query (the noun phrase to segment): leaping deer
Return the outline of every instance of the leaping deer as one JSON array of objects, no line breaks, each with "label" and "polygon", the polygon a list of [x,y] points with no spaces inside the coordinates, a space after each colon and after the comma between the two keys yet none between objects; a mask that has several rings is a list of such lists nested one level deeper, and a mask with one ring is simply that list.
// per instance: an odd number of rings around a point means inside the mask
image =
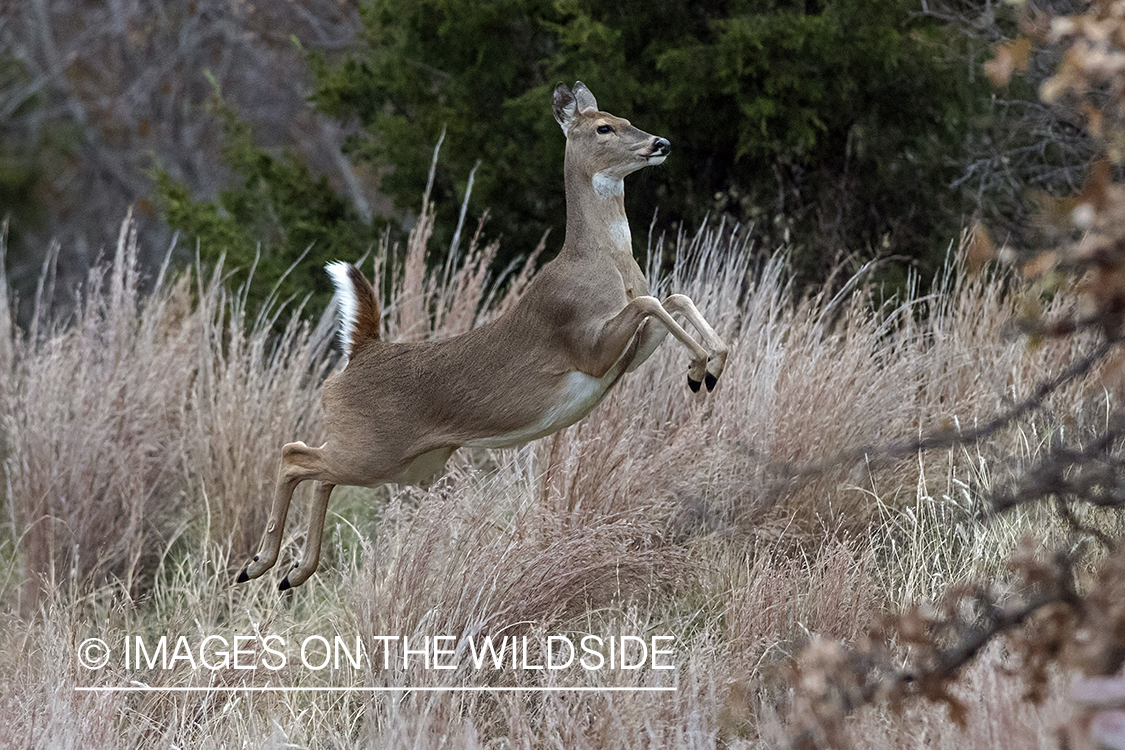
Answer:
[{"label": "leaping deer", "polygon": [[[625,120],[600,110],[587,86],[577,81],[572,91],[561,83],[553,93],[553,112],[565,135],[566,237],[559,255],[539,272],[511,311],[488,324],[446,340],[420,343],[397,343],[380,340],[380,311],[373,288],[356,267],[339,261],[326,266],[336,288],[341,314],[339,337],[349,360],[344,370],[325,381],[323,393],[328,439],[319,449],[297,442],[284,445],[270,517],[258,552],[236,578],[240,583],[260,576],[277,562],[291,496],[301,481],[317,480],[304,557],[280,581],[281,591],[302,584],[317,570],[328,500],[335,485],[376,486],[386,483],[413,484],[441,472],[453,451],[462,446],[496,448],[519,445],[550,434],[583,419],[621,378],[644,362],[670,332],[689,352],[688,385],[696,392],[704,382],[710,392],[723,370],[728,348],[687,297],[676,293],[661,301],[654,297],[632,251],[630,230],[624,208],[623,177],[644,167],[663,163],[670,150],[669,140],[643,132]],[[671,315],[678,313],[700,333],[703,343],[697,343]]]}]

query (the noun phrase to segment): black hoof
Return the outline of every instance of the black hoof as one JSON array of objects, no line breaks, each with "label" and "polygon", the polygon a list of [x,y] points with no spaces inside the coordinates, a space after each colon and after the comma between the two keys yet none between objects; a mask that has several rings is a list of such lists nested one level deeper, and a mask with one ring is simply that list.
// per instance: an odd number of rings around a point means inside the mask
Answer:
[{"label": "black hoof", "polygon": [[288,580],[288,576],[280,582],[279,587],[278,586],[279,591],[285,591],[291,589],[291,585]]},{"label": "black hoof", "polygon": [[701,381],[695,380],[689,377],[688,380],[688,384],[693,392],[699,392],[701,385]]},{"label": "black hoof", "polygon": [[247,568],[243,567],[245,568],[241,571],[236,580],[236,583],[244,583],[250,580],[247,572]]},{"label": "black hoof", "polygon": [[716,377],[710,373],[706,373],[705,378],[705,384],[708,392],[712,391],[717,383],[717,377]]}]

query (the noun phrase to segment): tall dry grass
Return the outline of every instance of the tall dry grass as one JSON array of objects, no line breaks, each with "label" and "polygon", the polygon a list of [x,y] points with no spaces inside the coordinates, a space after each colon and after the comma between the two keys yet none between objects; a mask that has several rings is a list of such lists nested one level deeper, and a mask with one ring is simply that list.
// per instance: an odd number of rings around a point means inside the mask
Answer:
[{"label": "tall dry grass", "polygon": [[[784,468],[822,460],[843,450],[898,441],[947,422],[970,427],[1026,393],[1035,380],[1063,368],[1074,352],[1061,343],[1032,348],[1006,330],[1015,304],[1000,282],[952,270],[936,288],[878,308],[859,278],[838,295],[797,295],[787,282],[784,253],[758,261],[736,231],[717,226],[672,239],[676,261],[667,277],[650,272],[657,293],[687,292],[732,346],[726,372],[714,394],[692,394],[685,386],[685,352],[668,342],[582,423],[522,449],[457,454],[446,477],[427,490],[339,490],[330,510],[326,558],[316,576],[288,599],[279,597],[269,576],[236,589],[230,581],[261,530],[281,444],[320,435],[319,383],[332,365],[330,312],[311,324],[284,310],[254,316],[217,273],[161,274],[142,295],[135,239],[126,225],[110,266],[93,271],[72,320],[56,320],[42,307],[31,331],[14,330],[7,303],[0,310],[0,426],[7,525],[0,585],[0,744],[36,747],[582,747],[759,747],[784,734],[787,699],[782,682],[790,654],[812,635],[854,640],[889,610],[995,565],[1023,528],[1046,521],[1024,515],[985,525],[975,514],[979,494],[1010,469],[1007,456],[1032,456],[1054,430],[1083,430],[1120,392],[1111,368],[1052,396],[1045,410],[984,444],[898,461],[833,466],[806,482],[779,484]],[[354,637],[452,635],[460,650],[454,671],[374,667],[318,672],[288,666],[277,673],[109,668],[93,673],[76,665],[75,646],[94,635],[117,647],[135,633],[152,637],[244,633]],[[432,218],[422,216],[396,265],[385,247],[369,268],[393,290],[384,319],[390,337],[422,339],[465,330],[504,310],[527,283],[528,271],[511,274],[507,288],[487,273],[494,249],[477,238],[433,273],[427,257]],[[488,634],[539,638],[555,633],[672,635],[676,640],[676,670],[596,673],[473,670],[464,654],[469,640]],[[126,685],[135,681],[157,687],[261,685],[543,687],[676,685],[673,693],[285,693],[85,694],[78,685]],[[1064,705],[1039,720],[999,709],[1016,695],[996,674],[1002,653],[970,678],[988,686],[969,747],[987,747],[997,715],[1040,727],[1066,714]],[[869,713],[856,720],[874,748],[897,744],[903,733],[884,715]],[[298,496],[281,565],[299,553],[307,496]],[[958,736],[939,708],[916,713],[946,745]]]},{"label": "tall dry grass", "polygon": [[[81,293],[81,303],[71,319],[55,320],[42,299],[36,301],[36,316],[29,331],[8,334],[2,412],[7,509],[25,585],[70,580],[86,585],[116,578],[133,592],[185,530],[193,526],[237,549],[248,549],[266,517],[264,501],[281,442],[300,432],[315,434],[319,418],[316,385],[325,371],[329,325],[313,330],[294,316],[279,337],[271,335],[273,319],[267,314],[248,321],[243,296],[225,290],[220,268],[205,281],[187,273],[172,279],[160,274],[151,293],[141,296],[135,231],[125,223],[111,265],[93,268]],[[0,328],[13,331],[10,306],[0,310]]]}]

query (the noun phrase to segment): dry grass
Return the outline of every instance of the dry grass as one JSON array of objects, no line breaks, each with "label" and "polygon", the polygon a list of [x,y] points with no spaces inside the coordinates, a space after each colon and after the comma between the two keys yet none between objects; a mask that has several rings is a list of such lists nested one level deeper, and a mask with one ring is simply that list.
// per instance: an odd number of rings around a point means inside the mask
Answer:
[{"label": "dry grass", "polygon": [[[34,587],[69,581],[81,587],[113,578],[131,592],[143,586],[168,548],[190,526],[205,526],[192,535],[213,533],[239,550],[250,549],[267,517],[261,499],[271,485],[278,446],[295,433],[316,435],[319,405],[315,385],[326,370],[327,323],[314,334],[294,317],[280,338],[271,337],[269,316],[248,322],[242,297],[225,292],[220,269],[205,283],[194,284],[191,275],[157,280],[155,292],[142,298],[138,291],[136,237],[126,224],[111,267],[92,269],[73,320],[55,321],[42,309],[28,333],[8,337],[8,385],[2,394],[7,508],[22,567],[17,583]],[[7,308],[0,314],[8,331],[12,327]]]},{"label": "dry grass", "polygon": [[[683,350],[667,343],[582,423],[521,450],[458,454],[447,477],[428,490],[340,490],[330,511],[326,557],[317,576],[290,597],[279,597],[269,577],[235,588],[231,578],[260,531],[281,443],[318,438],[320,381],[330,366],[328,322],[278,325],[269,314],[251,321],[239,295],[225,292],[220,274],[161,277],[147,296],[138,292],[135,243],[126,227],[110,268],[93,271],[74,319],[60,322],[41,312],[32,331],[13,331],[7,303],[0,307],[0,427],[7,525],[0,547],[0,745],[35,747],[664,747],[767,746],[785,734],[789,656],[813,634],[850,642],[892,610],[982,572],[996,572],[1018,535],[1051,519],[1019,515],[986,523],[979,519],[979,496],[1013,469],[1003,456],[1032,457],[1053,430],[1085,430],[1120,394],[1113,368],[1053,396],[1045,411],[987,443],[898,462],[841,465],[793,487],[777,483],[783,466],[818,461],[847,448],[901,440],[943,423],[976,424],[1026,392],[1038,377],[1060,370],[1074,353],[1063,343],[1032,349],[1004,329],[1014,304],[997,283],[952,272],[946,285],[877,310],[859,282],[836,298],[793,298],[782,255],[753,268],[738,235],[716,228],[678,239],[675,270],[657,286],[688,293],[733,346],[727,372],[710,397],[687,391]],[[78,643],[98,636],[120,651],[126,638],[256,634],[297,644],[310,635],[358,637],[377,655],[379,636],[451,636],[457,650],[452,671],[376,663],[317,672],[292,662],[274,670],[128,668],[116,662],[96,672],[78,666]],[[395,289],[385,319],[391,337],[420,339],[468,329],[511,302],[485,272],[494,250],[474,238],[461,258],[427,274],[428,214],[413,232],[402,268],[374,267]],[[854,717],[856,746],[1022,747],[1068,714],[1058,702],[1038,712],[1017,706],[1017,690],[1001,676],[1006,654],[996,651],[966,676],[966,690],[977,698],[968,732],[958,732],[938,708],[912,708],[905,725],[873,710]],[[559,634],[674,636],[675,670],[477,670],[466,650],[484,635],[542,639]],[[276,685],[295,687],[676,687],[675,692],[78,693],[79,685],[129,685],[135,681],[157,687]],[[298,496],[281,564],[297,553],[307,496]]]}]

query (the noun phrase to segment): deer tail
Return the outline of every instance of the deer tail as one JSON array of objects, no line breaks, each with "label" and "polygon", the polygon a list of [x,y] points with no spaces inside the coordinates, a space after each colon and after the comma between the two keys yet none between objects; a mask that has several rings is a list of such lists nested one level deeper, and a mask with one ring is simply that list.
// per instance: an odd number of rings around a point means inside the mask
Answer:
[{"label": "deer tail", "polygon": [[357,267],[349,263],[337,261],[327,265],[326,270],[332,279],[335,288],[340,320],[338,332],[339,343],[350,359],[364,346],[370,342],[379,340],[381,315],[374,289]]}]

